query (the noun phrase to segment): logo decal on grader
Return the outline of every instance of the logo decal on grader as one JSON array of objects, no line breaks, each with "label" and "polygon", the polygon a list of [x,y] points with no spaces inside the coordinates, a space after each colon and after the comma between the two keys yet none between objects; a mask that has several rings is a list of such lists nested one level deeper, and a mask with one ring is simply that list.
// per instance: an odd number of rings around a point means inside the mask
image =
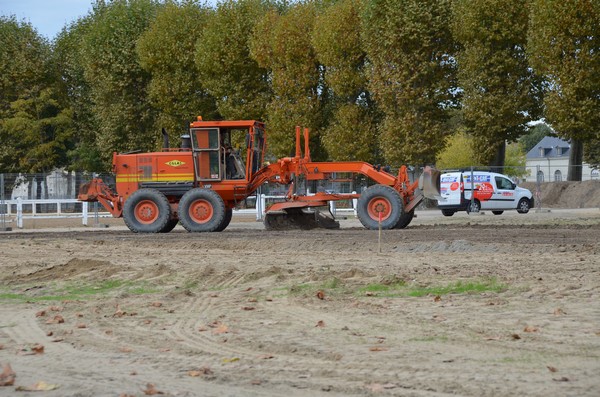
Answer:
[{"label": "logo decal on grader", "polygon": [[171,161],[164,163],[166,164],[173,167],[177,167],[183,165],[187,164],[186,163],[182,161],[178,160],[171,160]]}]

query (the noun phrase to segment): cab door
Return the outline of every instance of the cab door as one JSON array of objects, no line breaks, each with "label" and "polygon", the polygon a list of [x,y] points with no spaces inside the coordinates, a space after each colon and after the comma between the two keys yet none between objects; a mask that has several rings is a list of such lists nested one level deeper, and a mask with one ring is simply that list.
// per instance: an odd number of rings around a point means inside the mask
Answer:
[{"label": "cab door", "polygon": [[190,131],[194,156],[194,160],[196,171],[196,181],[220,181],[222,178],[222,166],[220,158],[220,153],[221,149],[220,142],[220,132],[219,128],[197,128]]},{"label": "cab door", "polygon": [[493,203],[494,208],[503,209],[512,209],[516,208],[516,194],[515,189],[516,185],[509,179],[505,177],[497,174],[494,178],[495,184],[494,194],[493,194],[491,199]]}]

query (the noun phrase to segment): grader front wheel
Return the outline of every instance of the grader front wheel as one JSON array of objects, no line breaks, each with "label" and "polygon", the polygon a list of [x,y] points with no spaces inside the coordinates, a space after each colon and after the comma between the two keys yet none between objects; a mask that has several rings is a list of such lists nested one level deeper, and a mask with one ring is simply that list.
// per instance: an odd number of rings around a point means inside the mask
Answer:
[{"label": "grader front wheel", "polygon": [[131,231],[138,233],[158,233],[163,231],[168,224],[171,217],[171,208],[167,199],[163,194],[154,189],[141,189],[134,192],[126,201],[123,210],[123,216],[125,223]]},{"label": "grader front wheel", "polygon": [[370,187],[362,194],[358,200],[357,207],[357,214],[359,219],[364,226],[369,229],[378,229],[381,218],[381,229],[392,229],[398,224],[403,213],[403,206],[401,197],[398,192],[389,186],[377,184]]}]

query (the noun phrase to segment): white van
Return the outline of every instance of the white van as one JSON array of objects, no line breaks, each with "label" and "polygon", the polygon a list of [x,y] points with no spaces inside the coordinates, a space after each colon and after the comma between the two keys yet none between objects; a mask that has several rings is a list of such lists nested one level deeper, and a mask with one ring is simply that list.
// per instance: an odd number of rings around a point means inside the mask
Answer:
[{"label": "white van", "polygon": [[[440,189],[441,197],[438,201],[438,205],[444,216],[451,216],[458,211],[477,212],[481,210],[491,210],[493,214],[500,215],[506,210],[516,209],[520,213],[527,213],[534,205],[534,200],[531,191],[517,186],[507,176],[498,173],[482,171],[469,171],[444,172],[440,177]],[[474,201],[470,201],[472,192],[474,197]],[[470,181],[472,177],[474,184]]]}]

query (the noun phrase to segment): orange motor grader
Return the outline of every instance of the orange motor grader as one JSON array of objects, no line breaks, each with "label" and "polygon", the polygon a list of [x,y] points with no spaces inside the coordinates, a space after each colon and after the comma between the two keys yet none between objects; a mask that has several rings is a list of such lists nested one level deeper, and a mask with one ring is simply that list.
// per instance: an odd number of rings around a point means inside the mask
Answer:
[{"label": "orange motor grader", "polygon": [[[264,123],[257,121],[203,121],[199,116],[197,121],[190,123],[189,134],[183,135],[181,148],[169,148],[168,137],[163,129],[164,147],[161,152],[113,154],[113,171],[116,177],[116,193],[98,177],[80,187],[79,201],[99,202],[115,217],[123,217],[126,224],[132,232],[153,233],[170,232],[178,222],[189,232],[216,232],[224,230],[230,224],[233,209],[238,203],[254,193],[264,182],[273,182],[290,186],[285,202],[275,203],[266,212],[264,221],[266,229],[282,229],[293,228],[308,229],[316,227],[335,228],[340,226],[329,210],[328,202],[358,198],[357,215],[363,225],[370,229],[404,228],[412,221],[415,206],[426,196],[432,198],[439,197],[439,171],[426,167],[419,181],[410,183],[405,165],[401,167],[396,177],[380,167],[363,162],[315,162],[310,159],[308,129],[296,128],[296,149],[294,157],[285,157],[265,166],[266,135]],[[300,178],[307,182],[334,180],[338,173],[361,174],[377,182],[359,194],[336,194],[320,192],[311,195],[299,193],[297,187]],[[301,146],[302,134],[304,139],[304,155]]]}]

